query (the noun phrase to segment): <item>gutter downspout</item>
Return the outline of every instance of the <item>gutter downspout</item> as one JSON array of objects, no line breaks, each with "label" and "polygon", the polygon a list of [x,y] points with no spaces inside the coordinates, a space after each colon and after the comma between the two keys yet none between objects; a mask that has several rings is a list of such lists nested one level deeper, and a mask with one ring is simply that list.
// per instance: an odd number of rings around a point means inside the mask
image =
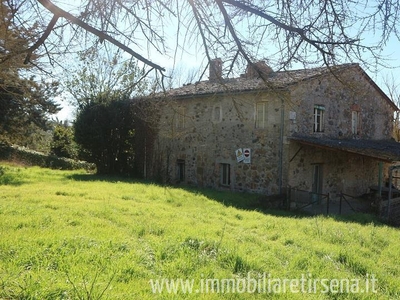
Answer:
[{"label": "gutter downspout", "polygon": [[279,156],[278,175],[279,173],[278,184],[279,194],[282,195],[283,179],[283,153],[284,125],[284,118],[285,114],[284,107],[284,100],[282,97],[281,102],[281,120],[280,133]]},{"label": "gutter downspout", "polygon": [[390,167],[389,176],[389,190],[387,210],[387,219],[391,218],[390,217],[390,208],[392,196],[392,173],[394,168],[392,167]]},{"label": "gutter downspout", "polygon": [[392,197],[392,189],[393,171],[399,169],[400,169],[400,165],[397,165],[389,167],[389,191],[388,200],[386,216],[388,220],[390,217],[390,209]]},{"label": "gutter downspout", "polygon": [[379,166],[378,183],[378,193],[380,199],[382,196],[383,177],[383,162],[379,162]]},{"label": "gutter downspout", "polygon": [[143,174],[145,179],[147,179],[147,140],[145,135],[144,140],[144,164],[143,173],[145,174]]}]

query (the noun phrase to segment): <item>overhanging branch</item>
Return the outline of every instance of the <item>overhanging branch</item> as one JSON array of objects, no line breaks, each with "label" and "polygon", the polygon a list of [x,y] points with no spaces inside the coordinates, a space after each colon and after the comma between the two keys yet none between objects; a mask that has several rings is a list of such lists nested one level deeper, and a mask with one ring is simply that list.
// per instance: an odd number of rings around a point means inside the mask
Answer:
[{"label": "overhanging branch", "polygon": [[216,0],[216,2],[223,16],[225,21],[225,25],[226,25],[234,40],[238,48],[238,50],[249,64],[253,64],[251,60],[244,49],[242,44],[238,37],[234,28],[230,21],[230,20],[229,16],[222,3],[224,1],[222,0]]},{"label": "overhanging branch", "polygon": [[[53,4],[50,0],[36,0],[41,4],[47,9],[54,14],[57,18],[62,17],[66,19],[72,23],[79,26],[85,30],[97,36],[102,40],[106,40],[113,44],[124,51],[128,53],[137,59],[159,71],[164,71],[166,70],[162,67],[145,58],[139,54],[117,40],[97,29],[86,23],[69,13]],[[43,39],[42,43],[45,41]]]},{"label": "overhanging branch", "polygon": [[332,56],[334,54],[319,46],[322,45],[336,45],[353,44],[358,40],[348,40],[344,42],[327,42],[316,40],[311,39],[306,36],[306,31],[301,28],[290,26],[279,21],[273,17],[265,13],[260,10],[247,5],[241,2],[234,0],[218,0],[231,5],[258,16],[287,31],[297,34],[306,42],[313,46],[324,55]]},{"label": "overhanging branch", "polygon": [[198,11],[193,1],[194,0],[189,0],[189,3],[193,11],[194,16],[198,26],[205,50],[206,55],[208,59],[208,61],[211,61],[211,59],[207,46],[207,41],[204,34],[202,26],[202,23],[200,19]]},{"label": "overhanging branch", "polygon": [[28,64],[30,62],[30,58],[33,52],[34,51],[40,47],[43,44],[50,34],[59,18],[59,16],[55,14],[54,14],[52,19],[48,25],[44,33],[43,34],[36,43],[27,50],[27,55],[24,61],[24,64]]}]

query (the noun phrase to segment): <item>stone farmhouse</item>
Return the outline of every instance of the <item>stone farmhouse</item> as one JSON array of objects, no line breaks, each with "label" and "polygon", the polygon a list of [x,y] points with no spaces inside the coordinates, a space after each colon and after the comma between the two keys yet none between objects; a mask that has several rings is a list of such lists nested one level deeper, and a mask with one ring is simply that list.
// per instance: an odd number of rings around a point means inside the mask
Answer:
[{"label": "stone farmhouse", "polygon": [[288,186],[314,192],[334,195],[341,192],[356,196],[368,192],[370,186],[376,186],[381,177],[386,175],[387,167],[395,161],[400,161],[400,145],[392,139],[394,115],[398,108],[357,63],[312,69],[275,72],[263,62],[254,64],[239,78],[222,78],[222,61],[216,58],[210,65],[209,80],[183,86],[156,96],[159,105],[158,128],[151,154],[146,155],[147,177],[161,177],[165,182],[186,184],[212,188],[261,193],[267,195],[284,193]]}]

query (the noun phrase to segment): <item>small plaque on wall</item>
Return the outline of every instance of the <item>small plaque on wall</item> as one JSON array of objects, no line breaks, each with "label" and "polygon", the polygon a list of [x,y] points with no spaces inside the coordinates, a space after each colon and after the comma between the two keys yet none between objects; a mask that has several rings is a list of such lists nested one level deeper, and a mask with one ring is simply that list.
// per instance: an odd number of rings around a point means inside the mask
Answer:
[{"label": "small plaque on wall", "polygon": [[244,160],[244,156],[242,148],[240,148],[235,151],[237,160],[237,162],[240,162]]},{"label": "small plaque on wall", "polygon": [[243,148],[243,155],[244,157],[243,162],[249,164],[251,163],[251,149],[249,148]]}]

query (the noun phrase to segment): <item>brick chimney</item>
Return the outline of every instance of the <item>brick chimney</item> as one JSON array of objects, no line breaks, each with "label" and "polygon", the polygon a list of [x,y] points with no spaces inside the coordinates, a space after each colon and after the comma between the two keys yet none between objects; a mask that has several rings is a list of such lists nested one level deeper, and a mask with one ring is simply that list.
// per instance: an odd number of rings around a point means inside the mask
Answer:
[{"label": "brick chimney", "polygon": [[246,69],[245,77],[250,78],[255,78],[268,77],[272,72],[273,74],[273,69],[267,65],[265,61],[259,61],[253,64],[249,64]]},{"label": "brick chimney", "polygon": [[209,80],[212,81],[218,80],[222,78],[222,60],[219,58],[217,58],[210,61],[209,72]]}]

